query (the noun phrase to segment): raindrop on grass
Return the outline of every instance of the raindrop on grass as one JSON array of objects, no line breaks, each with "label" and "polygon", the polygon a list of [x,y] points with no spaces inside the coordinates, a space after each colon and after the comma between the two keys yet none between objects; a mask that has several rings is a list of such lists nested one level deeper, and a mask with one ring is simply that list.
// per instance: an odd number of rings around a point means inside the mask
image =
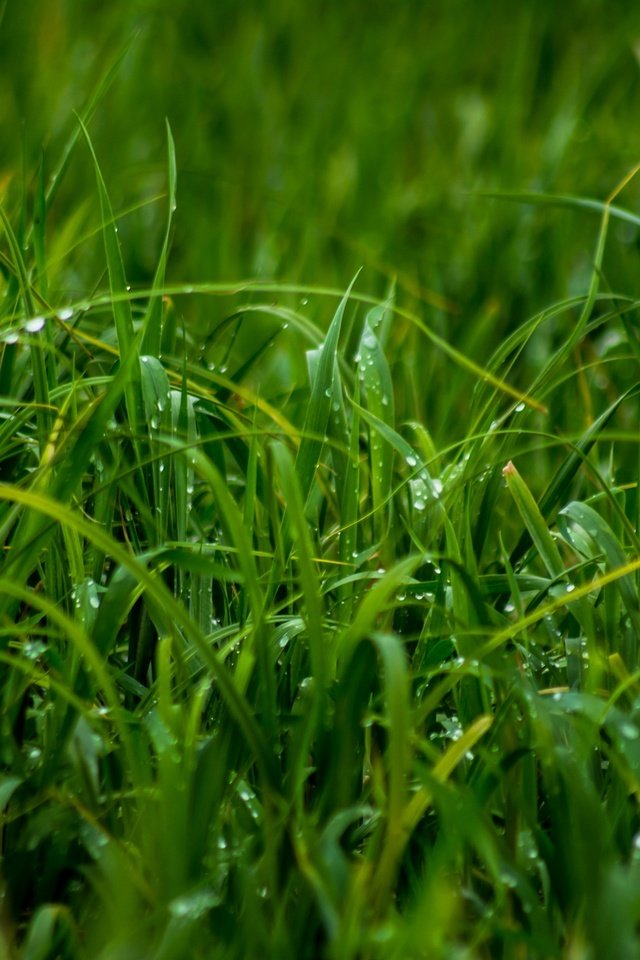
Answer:
[{"label": "raindrop on grass", "polygon": [[195,920],[205,916],[207,912],[220,903],[220,898],[211,890],[202,890],[187,894],[173,899],[169,905],[169,912],[175,919]]},{"label": "raindrop on grass", "polygon": [[621,725],[620,730],[623,736],[628,739],[637,739],[640,734],[637,727],[630,722],[625,722]]},{"label": "raindrop on grass", "polygon": [[37,316],[26,321],[24,325],[24,328],[27,333],[36,333],[42,330],[45,324],[45,318],[41,316]]},{"label": "raindrop on grass", "polygon": [[32,660],[37,659],[46,649],[46,644],[41,640],[30,640],[23,644],[22,651],[25,657]]}]

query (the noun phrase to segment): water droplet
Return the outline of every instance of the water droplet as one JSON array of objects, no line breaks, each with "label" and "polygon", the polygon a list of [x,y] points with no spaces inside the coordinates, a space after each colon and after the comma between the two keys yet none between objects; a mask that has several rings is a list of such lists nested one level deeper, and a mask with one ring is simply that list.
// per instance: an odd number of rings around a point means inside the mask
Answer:
[{"label": "water droplet", "polygon": [[23,643],[22,651],[25,657],[34,660],[38,658],[46,649],[46,644],[41,640],[31,640]]},{"label": "water droplet", "polygon": [[200,890],[173,899],[169,905],[169,911],[172,916],[177,919],[182,919],[195,920],[201,918],[211,909],[220,903],[220,898],[211,890]]},{"label": "water droplet", "polygon": [[24,328],[27,333],[36,333],[42,330],[45,324],[45,318],[41,316],[37,316],[26,321],[24,325]]},{"label": "water droplet", "polygon": [[74,312],[72,308],[62,308],[57,312],[57,316],[60,321],[65,321],[70,320],[73,316],[73,312]]},{"label": "water droplet", "polygon": [[575,589],[575,585],[570,583],[571,584],[567,584],[566,588],[566,592],[569,593],[574,591]]},{"label": "water droplet", "polygon": [[408,455],[406,458],[406,463],[411,467],[415,467],[417,464],[417,459],[416,457],[412,455]]},{"label": "water droplet", "polygon": [[525,403],[521,402],[516,405],[515,410],[516,413],[519,413],[525,410]]}]

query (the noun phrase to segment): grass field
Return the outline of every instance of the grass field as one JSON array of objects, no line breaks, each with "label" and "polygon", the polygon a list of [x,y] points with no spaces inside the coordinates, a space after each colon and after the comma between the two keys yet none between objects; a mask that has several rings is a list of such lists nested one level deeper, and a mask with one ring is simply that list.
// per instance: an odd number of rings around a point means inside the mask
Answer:
[{"label": "grass field", "polygon": [[640,960],[640,240],[639,15],[628,2],[359,2],[87,3],[7,0],[0,26],[0,505],[0,960],[548,960]]}]

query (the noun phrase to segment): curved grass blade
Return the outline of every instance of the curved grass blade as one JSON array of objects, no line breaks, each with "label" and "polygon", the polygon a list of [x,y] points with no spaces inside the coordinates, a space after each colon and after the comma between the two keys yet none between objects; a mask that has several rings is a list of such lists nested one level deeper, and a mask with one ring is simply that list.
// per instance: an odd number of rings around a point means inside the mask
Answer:
[{"label": "curved grass blade", "polygon": [[295,462],[296,472],[298,476],[301,492],[306,504],[309,499],[313,482],[323,445],[331,408],[332,394],[335,387],[334,376],[338,345],[344,312],[357,276],[355,276],[340,302],[321,348],[316,370],[311,389],[303,430],[303,434]]},{"label": "curved grass blade", "polygon": [[[20,294],[27,320],[35,324],[34,330],[29,333],[34,395],[37,406],[36,415],[38,426],[40,449],[44,448],[52,426],[53,417],[50,407],[49,385],[51,380],[47,369],[46,348],[52,346],[48,342],[45,318],[36,317],[36,307],[27,270],[18,241],[2,205],[0,203],[0,221],[5,233],[19,284]],[[41,332],[45,328],[45,337]],[[12,385],[7,384],[10,391]]]},{"label": "curved grass blade", "polygon": [[[358,349],[358,377],[361,383],[367,408],[372,415],[393,430],[394,424],[394,407],[393,384],[388,364],[378,337],[378,331],[389,311],[389,303],[372,309],[367,313]],[[393,451],[391,445],[384,442],[379,430],[371,429],[369,442],[371,489],[375,539],[382,544],[385,540],[392,518],[391,490],[392,486]]]},{"label": "curved grass blade", "polygon": [[[121,361],[133,351],[137,354],[139,341],[134,334],[131,305],[128,295],[128,288],[118,235],[118,229],[105,183],[89,133],[82,119],[78,116],[78,121],[92,157],[98,190],[102,219],[104,244],[110,284],[110,301],[115,324]],[[125,386],[125,397],[130,426],[134,437],[138,436],[144,420],[144,405],[140,383],[140,372],[137,366],[133,366],[129,383]]]},{"label": "curved grass blade", "polygon": [[[563,498],[569,496],[572,481],[598,438],[618,409],[627,400],[640,395],[640,384],[635,384],[613,402],[589,427],[577,443],[572,446],[571,451],[564,462],[556,472],[539,500],[539,511],[548,523],[553,519],[553,512]],[[516,566],[532,542],[530,531],[527,530],[522,534],[510,556],[511,565]]]},{"label": "curved grass blade", "polygon": [[[277,779],[274,772],[273,754],[244,697],[214,652],[194,624],[180,603],[176,601],[163,582],[121,544],[76,512],[44,495],[0,483],[0,500],[16,502],[51,519],[56,523],[65,524],[94,544],[117,563],[131,571],[144,590],[164,613],[166,625],[175,636],[179,643],[183,643],[183,636],[194,645],[203,661],[212,673],[231,714],[242,732],[258,766],[262,772],[266,782],[277,792]],[[249,577],[249,589],[256,589],[257,579]],[[206,473],[211,477],[213,468]]]},{"label": "curved grass blade", "polygon": [[[561,515],[584,530],[594,545],[596,553],[604,555],[606,566],[609,570],[623,568],[627,561],[627,554],[607,522],[592,508],[587,504],[574,501],[561,510]],[[616,579],[616,585],[631,621],[636,639],[640,636],[640,606],[634,578],[629,574]],[[634,641],[631,649],[626,651],[627,666],[631,669],[635,669],[637,661],[637,641]]]},{"label": "curved grass blade", "polygon": [[141,353],[155,357],[161,357],[163,334],[162,330],[163,308],[162,292],[165,282],[167,262],[171,243],[172,226],[173,216],[176,209],[176,186],[177,176],[175,146],[170,126],[167,119],[166,124],[167,147],[168,189],[168,203],[167,222],[164,239],[153,282],[152,287],[157,292],[155,296],[150,297],[143,323],[143,337],[141,347]]}]

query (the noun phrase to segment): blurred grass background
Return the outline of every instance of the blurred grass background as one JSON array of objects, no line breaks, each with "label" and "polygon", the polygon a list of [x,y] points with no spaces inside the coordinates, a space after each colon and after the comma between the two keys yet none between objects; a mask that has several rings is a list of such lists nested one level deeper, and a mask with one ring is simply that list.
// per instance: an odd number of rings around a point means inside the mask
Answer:
[{"label": "blurred grass background", "polygon": [[[124,44],[133,40],[111,87],[89,125],[118,212],[150,200],[121,223],[131,281],[144,284],[152,275],[163,216],[163,204],[150,202],[164,190],[164,116],[170,120],[178,150],[179,210],[171,271],[179,280],[257,277],[344,286],[359,266],[365,265],[364,286],[380,295],[395,274],[406,296],[437,304],[439,296],[458,305],[455,313],[441,311],[440,322],[449,337],[461,337],[476,314],[490,311],[496,339],[522,316],[569,292],[583,292],[590,270],[596,223],[590,216],[495,202],[478,195],[487,190],[528,190],[604,197],[640,156],[640,67],[640,9],[624,0],[584,0],[560,4],[539,0],[524,3],[412,0],[390,4],[374,0],[336,2],[272,0],[198,2],[149,0],[104,4],[73,0],[7,0],[0,28],[1,175],[17,192],[31,188],[42,150],[49,170],[74,126],[73,110],[80,110]],[[52,233],[73,214],[86,232],[100,224],[87,151],[77,150],[48,228]],[[608,269],[611,284],[622,283],[637,250],[637,228],[624,226]],[[98,238],[93,262],[85,249],[82,263],[102,270]]]}]

